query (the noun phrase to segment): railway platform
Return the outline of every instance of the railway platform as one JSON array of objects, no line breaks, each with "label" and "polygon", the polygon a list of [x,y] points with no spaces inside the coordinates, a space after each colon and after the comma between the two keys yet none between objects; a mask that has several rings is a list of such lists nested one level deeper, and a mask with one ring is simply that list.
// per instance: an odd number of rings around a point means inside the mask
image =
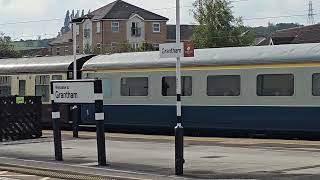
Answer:
[{"label": "railway platform", "polygon": [[184,175],[180,177],[174,175],[174,138],[169,136],[134,135],[122,134],[106,134],[107,152],[107,160],[108,164],[105,168],[97,166],[96,147],[95,132],[79,132],[79,139],[72,138],[72,132],[63,131],[63,151],[64,161],[58,162],[54,160],[53,140],[51,131],[43,131],[43,138],[39,139],[17,141],[13,142],[0,142],[0,171],[5,172],[5,171],[12,172],[19,174],[32,174],[41,177],[49,177],[59,179],[152,179],[158,180],[167,179],[320,179],[320,141],[280,140],[254,139],[209,138],[199,137],[185,137],[185,168]]}]

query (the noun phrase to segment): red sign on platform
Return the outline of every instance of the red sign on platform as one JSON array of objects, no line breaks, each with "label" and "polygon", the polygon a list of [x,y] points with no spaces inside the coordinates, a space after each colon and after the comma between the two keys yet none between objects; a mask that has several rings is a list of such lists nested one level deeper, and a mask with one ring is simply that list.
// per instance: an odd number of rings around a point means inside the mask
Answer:
[{"label": "red sign on platform", "polygon": [[194,57],[194,43],[190,42],[184,42],[184,57]]}]

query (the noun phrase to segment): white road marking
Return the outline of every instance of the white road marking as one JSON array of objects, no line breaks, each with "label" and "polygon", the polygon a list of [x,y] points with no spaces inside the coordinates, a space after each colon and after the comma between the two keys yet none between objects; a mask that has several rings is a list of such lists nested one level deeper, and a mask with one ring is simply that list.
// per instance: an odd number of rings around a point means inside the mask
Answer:
[{"label": "white road marking", "polygon": [[8,171],[0,171],[0,175],[8,173]]},{"label": "white road marking", "polygon": [[49,180],[50,178],[51,177],[47,177],[39,179],[40,180]]},{"label": "white road marking", "polygon": [[18,175],[14,175],[10,174],[12,175],[0,175],[0,177],[31,177],[35,175],[20,175],[16,174]]}]

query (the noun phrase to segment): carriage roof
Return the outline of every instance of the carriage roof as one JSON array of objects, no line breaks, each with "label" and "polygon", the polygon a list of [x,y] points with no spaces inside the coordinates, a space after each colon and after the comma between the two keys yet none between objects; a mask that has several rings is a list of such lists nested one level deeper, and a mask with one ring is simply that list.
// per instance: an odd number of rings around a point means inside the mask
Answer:
[{"label": "carriage roof", "polygon": [[[67,72],[73,64],[73,56],[54,56],[50,57],[45,57],[23,58],[17,58],[1,59],[0,62],[0,74],[5,74],[26,73],[38,73],[59,72]],[[89,55],[81,55],[77,56],[77,62],[85,61],[91,57],[93,57]]]},{"label": "carriage roof", "polygon": [[[320,44],[316,43],[311,44],[293,44],[287,45],[265,46],[236,47],[230,48],[216,48],[195,50],[195,57],[191,58],[181,58],[181,62],[183,67],[194,66],[212,66],[235,65],[269,64],[284,63],[295,63],[316,62],[320,62]],[[120,53],[116,54],[95,56],[84,64],[83,69],[85,71],[112,70],[119,69],[157,68],[175,67],[176,58],[160,59],[159,52],[138,52],[136,53]]]}]

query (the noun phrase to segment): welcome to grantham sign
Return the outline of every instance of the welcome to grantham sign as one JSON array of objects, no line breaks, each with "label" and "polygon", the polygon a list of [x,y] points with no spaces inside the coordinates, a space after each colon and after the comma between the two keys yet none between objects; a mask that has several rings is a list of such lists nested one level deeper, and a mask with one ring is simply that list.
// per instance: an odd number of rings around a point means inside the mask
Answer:
[{"label": "welcome to grantham sign", "polygon": [[52,81],[52,96],[52,100],[56,103],[66,104],[79,103],[95,103],[94,84],[94,80],[89,80],[85,81]]}]

